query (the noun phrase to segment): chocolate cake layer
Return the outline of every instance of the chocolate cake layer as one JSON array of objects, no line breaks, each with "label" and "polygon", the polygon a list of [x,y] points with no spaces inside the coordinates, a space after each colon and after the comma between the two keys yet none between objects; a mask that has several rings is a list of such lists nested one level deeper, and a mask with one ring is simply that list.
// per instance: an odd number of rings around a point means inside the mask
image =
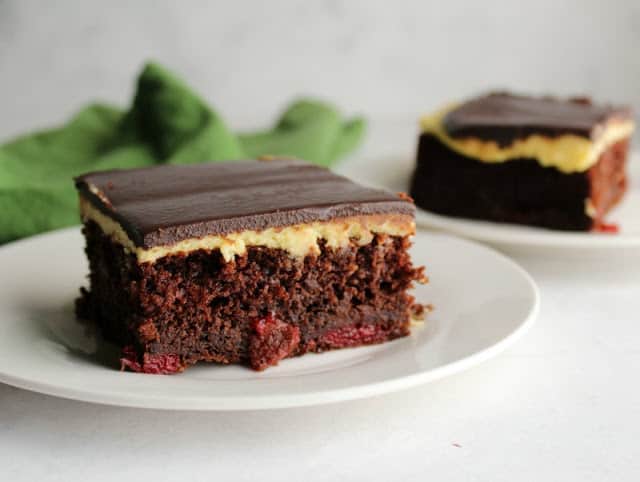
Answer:
[{"label": "chocolate cake layer", "polygon": [[413,268],[408,252],[409,238],[377,235],[371,243],[360,247],[356,244],[337,250],[322,245],[320,254],[297,261],[284,251],[258,247],[249,248],[246,254],[231,263],[225,261],[220,252],[194,251],[188,254],[167,256],[152,263],[140,263],[102,231],[96,223],[88,221],[84,228],[91,273],[91,291],[84,291],[77,308],[79,316],[97,321],[107,339],[125,347],[123,366],[138,371],[153,373],[173,373],[199,361],[246,364],[261,370],[286,357],[327,350],[376,343],[408,335],[413,299],[407,292],[413,281],[423,279],[422,269]]},{"label": "chocolate cake layer", "polygon": [[532,225],[561,230],[584,230],[597,229],[605,224],[604,216],[621,198],[626,188],[625,161],[628,149],[628,140],[623,140],[613,145],[600,155],[597,163],[586,172],[564,173],[552,167],[543,167],[534,159],[516,159],[506,163],[488,164],[454,152],[432,135],[424,134],[420,137],[416,168],[411,183],[411,194],[418,206],[433,212],[449,216]]},{"label": "chocolate cake layer", "polygon": [[494,141],[503,147],[519,139],[534,135],[553,137],[565,135],[573,135],[595,140],[602,132],[606,123],[613,120],[632,120],[632,114],[629,108],[604,105],[596,105],[586,98],[572,99],[568,101],[551,98],[538,98],[501,93],[494,93],[468,101],[448,112],[443,119],[444,128],[451,137],[459,138],[470,137]]},{"label": "chocolate cake layer", "polygon": [[393,213],[413,216],[414,206],[410,201],[384,191],[363,187],[329,171],[301,161],[285,160],[250,161],[182,166],[166,166],[129,170],[117,170],[87,174],[76,179],[76,185],[82,196],[100,211],[120,224],[135,245],[146,248],[169,245],[183,240],[211,235],[221,235],[249,230],[260,231],[268,228],[288,226],[342,218]]}]

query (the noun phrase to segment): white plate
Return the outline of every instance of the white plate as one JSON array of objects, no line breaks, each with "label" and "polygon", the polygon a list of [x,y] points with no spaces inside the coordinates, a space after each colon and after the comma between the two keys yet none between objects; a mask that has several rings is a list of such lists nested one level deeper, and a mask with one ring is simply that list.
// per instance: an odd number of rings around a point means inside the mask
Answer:
[{"label": "white plate", "polygon": [[[579,249],[582,254],[585,250],[594,250],[627,248],[626,253],[630,250],[640,253],[640,152],[633,152],[629,160],[630,182],[629,191],[619,206],[610,213],[606,220],[619,224],[621,231],[617,234],[573,232],[565,232],[508,224],[469,220],[438,215],[421,209],[417,209],[416,220],[419,226],[443,231],[494,245],[501,248],[557,248],[565,251]],[[404,123],[373,124],[369,142],[361,156],[338,166],[338,171],[360,182],[397,191],[407,192],[410,177],[414,167],[414,154],[407,151],[407,147],[415,144],[418,135],[415,131],[415,126]]]},{"label": "white plate", "polygon": [[168,409],[228,410],[261,409],[310,405],[365,397],[401,389],[447,376],[494,356],[515,340],[534,320],[539,304],[537,288],[528,274],[510,260],[485,247],[443,235],[422,233],[416,236],[413,254],[416,263],[426,265],[432,283],[416,288],[417,300],[436,305],[426,324],[413,328],[412,336],[382,345],[338,351],[286,360],[261,374],[239,366],[197,365],[178,375],[164,376],[120,372],[105,362],[109,356],[73,317],[73,302],[87,274],[82,239],[78,229],[73,227],[0,247],[0,381],[23,388],[57,396],[105,404]]}]

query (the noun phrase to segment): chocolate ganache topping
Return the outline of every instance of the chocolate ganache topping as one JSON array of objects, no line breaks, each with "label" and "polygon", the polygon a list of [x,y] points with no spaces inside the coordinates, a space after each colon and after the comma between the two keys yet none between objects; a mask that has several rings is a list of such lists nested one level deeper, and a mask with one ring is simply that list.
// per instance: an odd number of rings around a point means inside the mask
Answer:
[{"label": "chocolate ganache topping", "polygon": [[629,108],[594,104],[587,98],[578,98],[563,100],[547,97],[538,98],[501,93],[493,93],[466,102],[446,114],[443,120],[444,128],[448,135],[454,138],[462,138],[473,137],[485,140],[491,140],[502,146],[511,145],[516,139],[522,139],[535,134],[550,137],[556,137],[564,135],[574,135],[594,140],[603,130],[607,122],[614,119],[626,120],[631,118],[632,114]]},{"label": "chocolate ganache topping", "polygon": [[145,248],[168,245],[187,239],[250,230],[258,231],[273,227],[281,227],[347,217],[381,214],[404,214],[413,216],[415,208],[411,200],[385,191],[361,186],[328,170],[298,160],[272,160],[268,161],[241,161],[180,166],[171,165],[129,170],[117,170],[89,173],[75,179],[76,185],[82,196],[100,211],[118,222],[136,245]]}]

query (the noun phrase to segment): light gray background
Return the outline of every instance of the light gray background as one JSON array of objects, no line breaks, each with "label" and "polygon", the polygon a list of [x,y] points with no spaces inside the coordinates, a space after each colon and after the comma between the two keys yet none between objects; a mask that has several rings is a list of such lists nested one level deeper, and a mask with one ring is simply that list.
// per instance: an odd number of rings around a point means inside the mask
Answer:
[{"label": "light gray background", "polygon": [[565,94],[588,93],[602,100],[630,102],[640,107],[640,2],[595,0],[477,1],[277,1],[173,2],[163,1],[61,2],[0,0],[0,139],[65,118],[90,99],[103,99],[125,105],[129,100],[135,75],[145,59],[156,59],[179,71],[236,126],[260,125],[269,121],[295,94],[311,93],[333,100],[349,112],[360,111],[372,116],[411,117],[448,101],[494,87],[509,87],[520,91]]},{"label": "light gray background", "polygon": [[[471,371],[419,388],[379,398],[313,408],[236,414],[178,413],[114,408],[56,399],[0,385],[0,481],[27,481],[238,480],[471,481],[639,481],[640,388],[638,266],[623,258],[619,267],[608,257],[598,262],[546,260],[542,257],[518,258],[540,284],[543,302],[539,319],[531,333],[503,355]],[[336,1],[124,2],[0,1],[0,139],[64,119],[90,99],[103,99],[124,105],[129,100],[135,75],[145,58],[155,58],[178,70],[237,127],[264,124],[295,94],[313,93],[333,100],[349,112],[362,111],[373,119],[402,118],[400,133],[382,127],[372,134],[353,164],[374,157],[409,156],[416,138],[410,127],[419,113],[452,99],[497,86],[535,92],[590,93],[600,99],[631,102],[640,107],[640,2],[603,0],[511,2],[492,0],[462,2]]]}]

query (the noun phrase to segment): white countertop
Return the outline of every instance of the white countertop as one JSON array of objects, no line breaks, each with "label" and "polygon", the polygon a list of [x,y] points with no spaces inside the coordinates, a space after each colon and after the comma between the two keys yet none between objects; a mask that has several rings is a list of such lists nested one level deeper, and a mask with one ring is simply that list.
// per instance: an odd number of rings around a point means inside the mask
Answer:
[{"label": "white countertop", "polygon": [[[319,480],[457,480],[524,481],[558,480],[583,482],[601,480],[631,481],[640,480],[640,389],[637,382],[640,364],[640,259],[570,259],[521,255],[516,258],[533,276],[541,289],[542,305],[539,319],[529,334],[499,357],[465,373],[414,389],[371,399],[310,408],[240,413],[169,412],[109,407],[58,399],[0,385],[0,479],[14,482],[29,481],[232,480],[248,481]],[[409,157],[415,134],[404,124],[401,129],[374,127],[367,145],[356,159],[378,156],[391,160],[394,152]],[[345,172],[361,168],[366,161],[355,161],[342,167]]]}]

